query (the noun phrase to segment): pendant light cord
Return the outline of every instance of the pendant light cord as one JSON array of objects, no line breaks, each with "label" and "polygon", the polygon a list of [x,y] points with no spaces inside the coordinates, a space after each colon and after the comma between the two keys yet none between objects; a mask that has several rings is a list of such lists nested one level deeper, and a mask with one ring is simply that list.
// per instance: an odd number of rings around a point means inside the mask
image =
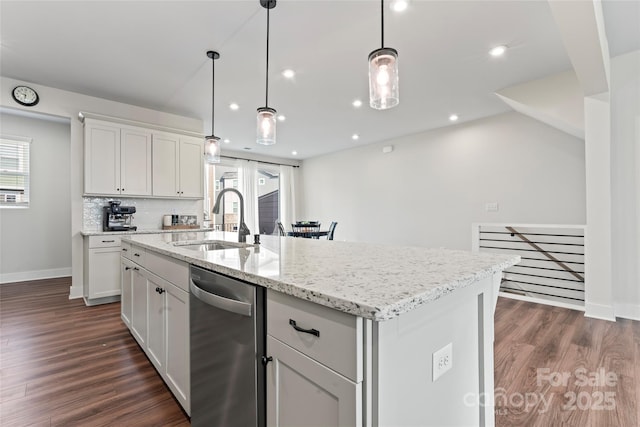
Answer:
[{"label": "pendant light cord", "polygon": [[212,127],[211,135],[215,137],[214,126],[214,113],[215,85],[215,58],[212,58],[212,116],[211,129]]},{"label": "pendant light cord", "polygon": [[381,48],[384,48],[384,0],[381,0]]},{"label": "pendant light cord", "polygon": [[268,107],[268,94],[269,86],[268,82],[269,62],[269,22],[270,24],[269,17],[269,13],[270,9],[268,7],[267,9],[267,27],[266,48],[266,77],[265,75],[266,84],[265,107]]}]

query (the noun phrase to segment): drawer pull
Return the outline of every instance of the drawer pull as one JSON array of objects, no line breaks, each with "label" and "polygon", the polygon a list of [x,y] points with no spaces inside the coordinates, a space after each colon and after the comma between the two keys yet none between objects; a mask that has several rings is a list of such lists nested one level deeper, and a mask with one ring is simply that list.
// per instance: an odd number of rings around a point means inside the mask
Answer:
[{"label": "drawer pull", "polygon": [[320,332],[318,330],[314,329],[305,329],[298,326],[297,325],[295,320],[291,319],[289,319],[289,323],[295,330],[299,332],[306,333],[319,337],[320,336]]},{"label": "drawer pull", "polygon": [[116,241],[114,240],[102,240],[102,243],[113,243]]}]

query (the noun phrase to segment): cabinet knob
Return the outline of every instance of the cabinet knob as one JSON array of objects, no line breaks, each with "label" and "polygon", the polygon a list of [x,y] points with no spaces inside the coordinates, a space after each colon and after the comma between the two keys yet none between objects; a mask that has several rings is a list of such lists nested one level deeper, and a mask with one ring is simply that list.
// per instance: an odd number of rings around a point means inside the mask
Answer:
[{"label": "cabinet knob", "polygon": [[131,269],[131,267],[127,266],[126,268],[125,266],[125,271],[127,271]]},{"label": "cabinet knob", "polygon": [[139,271],[139,268],[135,267],[133,267],[134,272],[135,271]]},{"label": "cabinet knob", "polygon": [[157,290],[156,291],[160,294],[164,293],[165,291],[165,290],[159,287],[155,289]]},{"label": "cabinet knob", "polygon": [[138,253],[134,253],[134,256],[139,257],[140,257],[140,254]]},{"label": "cabinet knob", "polygon": [[261,357],[261,361],[264,367],[265,366],[270,362],[273,361],[273,357],[269,356],[270,357],[264,356]]},{"label": "cabinet knob", "polygon": [[122,248],[122,251],[127,252],[128,250],[126,248]]}]

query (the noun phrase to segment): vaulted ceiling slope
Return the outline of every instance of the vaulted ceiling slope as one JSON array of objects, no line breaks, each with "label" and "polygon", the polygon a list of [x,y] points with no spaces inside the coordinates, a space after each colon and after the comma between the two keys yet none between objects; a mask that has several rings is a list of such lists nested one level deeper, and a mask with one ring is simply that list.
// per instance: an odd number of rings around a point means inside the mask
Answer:
[{"label": "vaulted ceiling slope", "polygon": [[[385,44],[399,50],[401,102],[397,108],[379,112],[368,107],[367,54],[380,46],[380,4],[377,0],[307,1],[280,0],[271,13],[270,105],[287,118],[278,125],[278,144],[267,148],[255,144],[255,110],[264,104],[264,78],[266,13],[257,0],[207,1],[0,1],[0,72],[2,76],[200,119],[210,128],[211,102],[211,65],[205,51],[215,49],[222,55],[216,66],[216,135],[231,141],[222,149],[241,150],[248,146],[253,153],[290,158],[294,149],[300,159],[448,125],[449,114],[456,113],[462,122],[510,110],[493,94],[498,90],[572,69],[547,1],[412,1],[404,13],[395,13],[385,8]],[[605,2],[605,20],[624,23],[620,28],[632,25],[634,8],[609,0]],[[637,48],[625,30],[608,36],[617,44],[610,52]],[[487,53],[491,47],[502,44],[510,46],[504,58],[491,58]],[[280,72],[289,67],[297,72],[293,79],[284,78]],[[353,99],[361,99],[365,105],[357,109],[352,106]],[[228,108],[230,102],[240,105],[236,112]]]}]

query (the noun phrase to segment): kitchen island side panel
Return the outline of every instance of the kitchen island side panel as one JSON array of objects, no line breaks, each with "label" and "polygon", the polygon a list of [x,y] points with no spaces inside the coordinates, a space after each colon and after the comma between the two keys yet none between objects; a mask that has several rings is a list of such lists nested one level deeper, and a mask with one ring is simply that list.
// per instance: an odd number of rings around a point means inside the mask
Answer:
[{"label": "kitchen island side panel", "polygon": [[[371,363],[376,374],[372,379],[372,426],[378,427],[425,426],[493,425],[493,300],[492,277],[487,277],[467,287],[398,317],[384,322],[373,322],[373,351]],[[452,343],[452,367],[433,382],[433,353]],[[490,396],[485,403],[485,396]]]}]

